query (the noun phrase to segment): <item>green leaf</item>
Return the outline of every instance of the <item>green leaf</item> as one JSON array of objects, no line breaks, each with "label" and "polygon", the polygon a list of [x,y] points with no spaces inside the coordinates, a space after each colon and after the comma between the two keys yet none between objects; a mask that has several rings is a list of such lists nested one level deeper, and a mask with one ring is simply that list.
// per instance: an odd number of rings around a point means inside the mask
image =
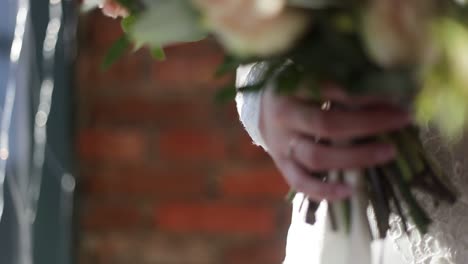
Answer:
[{"label": "green leaf", "polygon": [[335,208],[336,204],[332,203],[328,203],[328,217],[329,215],[331,229],[334,231],[338,231],[338,224],[337,217],[335,213]]},{"label": "green leaf", "polygon": [[396,163],[402,175],[404,180],[408,183],[412,180],[414,175],[413,175],[412,171],[408,162],[403,156],[401,152],[401,150],[399,150],[396,159]]},{"label": "green leaf", "polygon": [[215,75],[216,77],[220,77],[228,73],[230,73],[236,71],[237,67],[238,67],[241,65],[241,61],[240,61],[235,58],[231,56],[226,56],[224,59],[223,63],[220,65],[216,71]]},{"label": "green leaf", "polygon": [[163,59],[164,61],[166,57],[165,54],[164,49],[162,47],[158,46],[159,47],[153,47],[151,50],[151,54],[154,59],[162,61]]},{"label": "green leaf", "polygon": [[116,2],[122,6],[128,9],[130,9],[134,3],[134,1],[132,0],[115,0],[115,2]]},{"label": "green leaf", "polygon": [[135,13],[139,11],[141,9],[137,7],[139,6],[138,5],[137,1],[133,0],[115,0],[116,2],[125,8],[132,13]]},{"label": "green leaf", "polygon": [[236,87],[233,85],[229,85],[229,86],[222,88],[218,91],[217,92],[215,96],[215,102],[220,103],[225,103],[229,101],[234,100],[237,92]]},{"label": "green leaf", "polygon": [[159,46],[163,46],[174,43],[181,42],[189,42],[198,41],[204,38],[208,34],[202,26],[200,21],[201,19],[198,13],[192,6],[189,1],[183,0],[162,0],[160,1],[154,1],[150,2],[146,10],[140,14],[138,18],[132,26],[129,33],[132,39],[139,43],[143,43],[152,47]]},{"label": "green leaf", "polygon": [[364,75],[361,80],[352,85],[349,86],[348,91],[355,94],[390,94],[393,96],[397,96],[402,97],[413,94],[417,89],[418,85],[412,72],[408,70],[404,69],[398,70],[390,70],[382,71],[370,72]]},{"label": "green leaf", "polygon": [[123,35],[114,43],[108,51],[101,65],[101,69],[103,70],[107,70],[110,66],[123,56],[131,44],[127,37]]},{"label": "green leaf", "polygon": [[[335,202],[337,206],[338,205],[339,205],[342,212],[344,223],[344,228],[346,233],[349,234],[351,230],[351,201],[349,198],[344,200]],[[339,170],[338,175],[338,179],[340,183],[345,184],[344,172]]]},{"label": "green leaf", "polygon": [[318,102],[323,102],[322,94],[320,89],[320,85],[312,75],[313,74],[306,74],[308,75],[304,76],[305,80],[304,81],[304,86],[311,100],[314,100]]},{"label": "green leaf", "polygon": [[[313,225],[316,223],[316,212],[318,209],[320,205],[320,202],[317,202],[308,198],[307,197],[308,202],[308,206],[305,219],[306,223]],[[305,197],[304,199],[306,199]],[[301,205],[302,207],[302,204]]]},{"label": "green leaf", "polygon": [[326,7],[339,5],[339,1],[331,0],[288,0],[287,3],[289,6],[300,7],[298,8],[318,9],[322,9]]},{"label": "green leaf", "polygon": [[130,32],[133,26],[137,20],[137,17],[134,15],[129,15],[121,20],[121,26],[124,32],[126,33]]},{"label": "green leaf", "polygon": [[385,238],[386,235],[389,228],[389,220],[390,212],[389,199],[387,191],[384,185],[384,175],[379,174],[379,170],[374,168],[370,168],[366,170],[366,175],[365,175],[368,186],[368,191],[369,199],[372,205],[374,213],[379,235],[380,238]]},{"label": "green leaf", "polygon": [[287,202],[292,204],[293,200],[297,193],[297,191],[293,189],[290,189],[285,197],[285,199]]},{"label": "green leaf", "polygon": [[260,58],[255,57],[241,58],[228,55],[226,55],[222,63],[219,65],[215,74],[216,77],[220,77],[226,74],[228,74],[236,71],[238,67],[244,65],[253,64],[257,65],[261,63],[262,59]]},{"label": "green leaf", "polygon": [[244,86],[237,89],[240,92],[256,92],[264,88],[265,88],[267,82],[266,80],[253,84]]},{"label": "green leaf", "polygon": [[259,83],[244,86],[236,89],[235,85],[229,85],[225,87],[220,89],[216,94],[215,97],[215,101],[219,103],[224,103],[235,99],[237,92],[256,92],[260,90],[265,87],[265,82],[257,82]]},{"label": "green leaf", "polygon": [[295,65],[291,63],[291,64],[286,65],[279,71],[277,76],[276,79],[276,91],[281,94],[291,94],[295,92],[299,87],[299,85],[302,79],[303,75],[301,72],[299,72]]},{"label": "green leaf", "polygon": [[404,149],[410,164],[411,164],[414,169],[415,174],[417,174],[421,173],[424,169],[424,165],[423,158],[418,151],[417,143],[415,141],[419,140],[418,138],[414,138],[408,130],[409,129],[404,129],[400,131],[399,131],[396,137],[397,137],[399,143],[399,147],[400,149]]},{"label": "green leaf", "polygon": [[[426,234],[428,230],[428,227],[431,222],[430,218],[428,216],[424,210],[419,204],[414,196],[411,192],[409,185],[402,176],[401,174],[396,172],[398,168],[394,166],[388,169],[384,167],[384,173],[388,173],[387,179],[391,180],[397,187],[398,190],[408,207],[410,215],[414,223],[418,229],[422,234]],[[390,172],[395,170],[395,173]]]},{"label": "green leaf", "polygon": [[388,195],[390,202],[393,204],[397,214],[400,217],[404,232],[408,232],[409,231],[407,223],[408,223],[407,217],[404,213],[402,204],[399,197],[396,192],[397,188],[399,187],[392,183],[394,182],[388,179],[388,177],[393,177],[389,168],[384,168],[387,166],[376,169],[379,170],[379,174],[382,175],[381,179],[383,183],[382,183],[385,189],[385,191]]},{"label": "green leaf", "polygon": [[[413,173],[410,166],[408,162],[402,154],[401,149],[397,148],[397,154],[395,159],[395,163],[399,170],[402,176],[406,183],[412,182],[411,181],[413,177]],[[380,138],[379,139],[386,143],[388,143],[393,144],[393,145],[398,147],[398,143],[395,138],[389,135],[382,135],[378,137]]]}]

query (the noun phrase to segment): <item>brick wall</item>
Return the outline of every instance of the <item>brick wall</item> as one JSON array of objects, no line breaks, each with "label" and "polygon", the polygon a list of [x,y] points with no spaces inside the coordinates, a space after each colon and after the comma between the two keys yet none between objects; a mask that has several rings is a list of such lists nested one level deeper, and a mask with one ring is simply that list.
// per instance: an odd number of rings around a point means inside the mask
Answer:
[{"label": "brick wall", "polygon": [[145,50],[125,57],[107,72],[100,72],[99,65],[106,50],[120,34],[118,22],[94,13],[81,19],[80,44],[76,76],[77,150],[79,159],[80,181],[78,197],[78,252],[79,263],[137,264],[142,263],[173,264],[270,264],[281,263],[284,253],[285,238],[290,209],[283,200],[287,187],[267,156],[260,149],[253,146],[238,121],[234,103],[220,106],[212,102],[215,89],[227,81],[213,79],[213,72],[224,55],[213,42],[206,41],[201,43],[173,47],[167,50],[168,61],[154,63]]}]

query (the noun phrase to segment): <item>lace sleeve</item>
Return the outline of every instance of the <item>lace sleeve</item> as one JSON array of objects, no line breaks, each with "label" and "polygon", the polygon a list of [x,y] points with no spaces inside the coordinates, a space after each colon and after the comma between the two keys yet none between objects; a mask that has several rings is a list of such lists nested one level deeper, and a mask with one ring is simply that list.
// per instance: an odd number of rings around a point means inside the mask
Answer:
[{"label": "lace sleeve", "polygon": [[458,201],[452,205],[434,203],[430,198],[421,193],[415,193],[421,204],[430,215],[433,221],[427,234],[420,234],[414,226],[410,226],[409,233],[405,233],[398,218],[394,218],[391,224],[392,227],[389,233],[395,244],[407,263],[414,264],[457,264],[468,263],[468,229],[466,226],[468,219],[468,194],[464,189],[468,184],[468,136],[454,142],[448,143],[443,140],[436,131],[429,129],[425,129],[422,134],[422,138],[425,148],[435,161],[437,161],[445,173],[459,190],[461,194]]}]

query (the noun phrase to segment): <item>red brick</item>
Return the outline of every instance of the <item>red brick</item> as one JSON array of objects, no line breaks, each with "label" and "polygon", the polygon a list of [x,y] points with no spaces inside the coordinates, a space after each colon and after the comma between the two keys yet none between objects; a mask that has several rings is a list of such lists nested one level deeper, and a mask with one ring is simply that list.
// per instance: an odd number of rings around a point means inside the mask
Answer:
[{"label": "red brick", "polygon": [[184,172],[180,170],[147,170],[143,169],[117,170],[114,169],[83,176],[83,191],[88,195],[94,197],[127,197],[131,198],[140,197],[167,198],[200,197],[206,193],[206,175],[200,171],[196,171],[192,170]]},{"label": "red brick", "polygon": [[232,101],[224,102],[221,104],[217,104],[217,108],[216,109],[219,114],[221,120],[219,120],[225,123],[225,124],[229,124],[235,126],[241,126],[241,124],[239,121],[239,116],[235,100],[230,100]]},{"label": "red brick", "polygon": [[[98,74],[97,78],[107,81],[112,84],[119,84],[120,82],[124,82],[124,87],[121,87],[128,91],[132,91],[136,88],[135,84],[149,81],[148,80],[148,74],[145,63],[146,59],[144,54],[147,54],[143,51],[135,53],[130,53],[122,57],[106,70],[101,70],[101,65],[104,57],[98,57],[94,64],[95,70]],[[112,87],[108,88],[112,90]]]},{"label": "red brick", "polygon": [[239,143],[235,145],[235,151],[240,159],[249,160],[255,160],[256,162],[261,161],[265,161],[265,163],[269,163],[273,165],[272,161],[266,151],[260,146],[255,145],[249,135],[245,131],[241,131],[240,127],[237,139]]},{"label": "red brick", "polygon": [[106,129],[95,129],[81,130],[79,134],[78,145],[79,156],[82,160],[91,161],[104,161],[127,162],[139,162],[144,159],[147,153],[148,140],[143,132],[133,129],[129,130],[108,128]]},{"label": "red brick", "polygon": [[142,211],[136,206],[129,204],[105,204],[97,202],[93,202],[92,204],[87,204],[81,214],[81,227],[86,230],[92,230],[96,231],[101,230],[107,230],[136,229],[140,229],[146,221],[144,219]]},{"label": "red brick", "polygon": [[143,233],[131,232],[109,232],[104,234],[88,235],[83,238],[80,249],[80,255],[88,258],[79,261],[79,263],[88,264],[120,264],[124,263],[141,264],[147,264],[151,263],[160,264],[220,264],[219,248],[207,239],[192,237],[175,237],[155,232],[147,232]]},{"label": "red brick", "polygon": [[208,122],[212,114],[211,104],[205,100],[174,99],[162,100],[157,100],[153,98],[145,98],[134,96],[132,97],[113,98],[105,101],[99,100],[90,106],[91,110],[90,117],[93,123],[103,124],[103,123],[126,122],[141,124],[150,123],[154,123],[159,126],[163,124],[179,124],[182,122]]},{"label": "red brick", "polygon": [[148,60],[145,56],[145,51],[135,53],[127,54],[123,56],[113,64],[110,68],[103,70],[101,67],[105,55],[104,51],[102,54],[84,53],[80,54],[77,61],[77,73],[79,89],[85,92],[93,94],[98,94],[103,91],[109,92],[112,91],[126,91],[131,94],[135,93],[135,92],[147,89],[146,85],[147,85],[149,77],[146,62]]},{"label": "red brick", "polygon": [[197,42],[185,43],[173,44],[165,47],[165,52],[169,60],[175,57],[185,57],[196,54],[207,54],[215,52],[218,53],[223,53],[222,47],[212,38],[208,38]]},{"label": "red brick", "polygon": [[155,103],[151,100],[136,98],[125,98],[116,98],[109,100],[98,100],[90,105],[90,118],[92,123],[101,124],[119,122],[132,122],[137,123],[154,121],[154,107]]},{"label": "red brick", "polygon": [[[193,47],[189,46],[177,46],[174,50],[170,48],[166,49],[168,58],[164,61],[154,63],[152,73],[153,80],[164,85],[160,87],[168,87],[171,89],[181,86],[193,91],[195,87],[199,87],[205,85],[205,87],[222,87],[232,80],[233,76],[228,76],[221,78],[216,78],[215,75],[216,71],[224,59],[224,55],[222,51],[215,47],[211,48],[204,46],[201,44],[193,44]],[[182,49],[185,47],[189,47],[193,52],[189,52]]]},{"label": "red brick", "polygon": [[177,204],[169,204],[158,206],[155,211],[155,221],[159,228],[163,230],[181,233],[193,232],[198,233],[219,234],[248,235],[258,237],[264,237],[274,234],[276,226],[276,214],[274,209],[269,206],[259,206],[250,204],[210,203],[192,203],[188,202]]},{"label": "red brick", "polygon": [[169,129],[162,131],[159,140],[159,146],[160,156],[165,160],[177,160],[181,161],[185,160],[196,161],[202,161],[204,160],[215,161],[224,160],[227,156],[227,145],[226,138],[220,133],[216,131],[210,131],[209,129],[197,130],[188,128],[186,129],[176,128],[178,129]]},{"label": "red brick", "polygon": [[234,151],[238,158],[245,160],[255,160],[256,162],[260,160],[270,160],[268,154],[264,151],[262,147],[257,146],[253,144],[252,140],[241,124],[235,103],[236,102],[230,102],[223,105],[217,105],[216,110],[219,122],[226,126],[230,128],[233,133],[235,137],[236,143],[234,147]]},{"label": "red brick", "polygon": [[[274,167],[260,148],[253,147],[238,121],[234,102],[216,108],[212,102],[216,88],[233,79],[231,75],[219,80],[212,76],[224,56],[220,47],[211,40],[188,44],[174,45],[166,49],[167,61],[156,62],[150,58],[147,49],[123,57],[106,72],[100,70],[102,59],[111,45],[122,34],[119,21],[106,18],[97,11],[82,19],[76,72],[78,137],[76,142],[82,171],[80,209],[80,241],[89,245],[79,252],[82,263],[111,263],[122,264],[139,263],[198,264],[238,263],[275,264],[285,248],[275,245],[283,240],[290,211],[283,199],[282,180],[278,175],[273,182],[267,169]],[[210,202],[215,196],[218,200]]]},{"label": "red brick", "polygon": [[284,261],[286,242],[284,237],[282,241],[265,241],[254,243],[245,244],[238,246],[231,247],[227,250],[223,264],[236,264],[240,263],[245,264],[280,264]]},{"label": "red brick", "polygon": [[171,235],[159,236],[156,235],[149,239],[142,241],[142,246],[141,257],[143,261],[139,263],[153,263],[157,264],[161,263],[174,264],[219,264],[219,250],[217,246],[212,244],[214,242],[200,237],[182,236],[177,238]]},{"label": "red brick", "polygon": [[205,123],[213,120],[212,105],[210,98],[205,99],[205,98],[200,99],[196,98],[193,99],[179,99],[176,101],[171,100],[167,100],[164,102],[159,102],[155,104],[155,118],[158,123],[166,123],[183,124],[186,122],[201,122]]},{"label": "red brick", "polygon": [[120,25],[120,19],[113,19],[109,17],[105,16],[98,10],[97,10],[85,16],[81,19],[82,24],[86,26],[86,30],[83,30],[82,34],[84,35],[81,44],[82,44],[81,48],[90,50],[95,51],[107,50],[123,33],[122,29]]},{"label": "red brick", "polygon": [[263,199],[274,199],[283,200],[288,191],[288,187],[278,170],[272,166],[268,166],[257,168],[248,168],[236,169],[226,172],[220,176],[220,187],[222,195],[229,197],[234,197],[238,199],[253,198],[262,200]]}]

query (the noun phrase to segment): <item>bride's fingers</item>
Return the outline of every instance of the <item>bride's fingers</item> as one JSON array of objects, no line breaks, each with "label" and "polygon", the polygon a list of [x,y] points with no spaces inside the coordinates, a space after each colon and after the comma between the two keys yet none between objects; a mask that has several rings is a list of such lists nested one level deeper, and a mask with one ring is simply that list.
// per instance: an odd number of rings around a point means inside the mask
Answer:
[{"label": "bride's fingers", "polygon": [[375,96],[376,95],[353,95],[348,93],[343,89],[334,84],[330,83],[326,83],[321,86],[319,95],[312,95],[310,90],[305,87],[301,87],[294,95],[296,99],[307,102],[316,101],[324,102],[327,101],[346,107],[354,108],[359,107],[369,106],[376,105],[392,105],[396,104],[387,98]]},{"label": "bride's fingers", "polygon": [[283,159],[277,162],[278,167],[285,176],[286,180],[291,187],[298,191],[303,193],[311,199],[315,201],[320,201],[324,199],[332,201],[343,199],[350,196],[352,192],[351,188],[343,184],[333,183],[326,183],[318,179],[311,176],[307,172],[291,159]]},{"label": "bride's fingers", "polygon": [[292,146],[289,154],[290,158],[294,160],[310,172],[314,172],[327,171],[337,169],[360,169],[374,166],[384,164],[394,159],[396,155],[396,149],[392,144],[384,143],[371,143],[353,146],[326,146],[317,144],[311,139],[304,137],[297,137],[294,146]]},{"label": "bride's fingers", "polygon": [[333,107],[328,111],[323,111],[317,106],[312,105],[289,98],[283,100],[290,101],[283,104],[285,105],[277,110],[277,117],[284,127],[287,127],[296,132],[301,134],[334,140],[347,140],[369,136],[402,128],[410,123],[411,119],[408,113],[395,107],[387,106],[382,106],[372,109],[348,110],[334,109]]},{"label": "bride's fingers", "polygon": [[333,84],[325,84],[321,90],[320,96],[322,100],[327,100],[344,106],[355,107],[359,107],[377,105],[391,105],[392,103],[388,98],[380,97],[373,95],[352,95],[348,93],[343,89]]}]

